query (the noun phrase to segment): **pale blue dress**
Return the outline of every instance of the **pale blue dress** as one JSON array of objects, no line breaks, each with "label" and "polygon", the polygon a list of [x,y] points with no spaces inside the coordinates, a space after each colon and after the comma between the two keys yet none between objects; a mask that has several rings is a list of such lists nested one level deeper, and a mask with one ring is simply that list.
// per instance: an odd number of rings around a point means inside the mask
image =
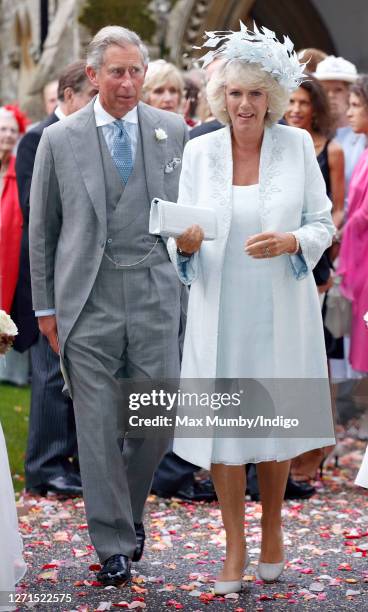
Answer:
[{"label": "pale blue dress", "polygon": [[[240,378],[271,379],[275,377],[272,344],[273,346],[272,272],[277,263],[277,258],[254,259],[245,253],[244,248],[247,237],[262,232],[259,211],[259,184],[248,186],[233,186],[233,203],[232,218],[223,267],[218,335],[217,378]],[[269,436],[270,431],[265,429],[265,438],[244,437],[240,438],[222,437],[221,429],[215,432],[212,454],[212,463],[235,465],[271,460],[283,460],[306,451],[304,439],[288,439]],[[256,398],[248,416],[253,416],[258,407]],[[248,396],[248,401],[252,403],[252,396]]]},{"label": "pale blue dress", "polygon": [[228,378],[273,377],[273,368],[272,351],[266,350],[272,340],[273,329],[272,296],[272,259],[254,259],[245,253],[244,248],[247,237],[262,232],[259,211],[259,184],[248,186],[233,186],[233,205],[231,225],[226,248],[222,279],[219,325],[217,369],[217,378]]}]

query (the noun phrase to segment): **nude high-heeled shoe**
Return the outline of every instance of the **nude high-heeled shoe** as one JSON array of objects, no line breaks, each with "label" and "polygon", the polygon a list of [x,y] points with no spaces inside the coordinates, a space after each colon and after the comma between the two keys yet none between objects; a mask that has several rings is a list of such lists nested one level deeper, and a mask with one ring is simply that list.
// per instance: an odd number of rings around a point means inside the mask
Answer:
[{"label": "nude high-heeled shoe", "polygon": [[[214,595],[226,595],[232,593],[236,593],[241,591],[242,583],[242,579],[238,580],[232,581],[220,581],[216,580],[214,587]],[[249,566],[250,560],[248,553],[246,553],[246,557],[245,561],[244,570]]]},{"label": "nude high-heeled shoe", "polygon": [[259,561],[258,566],[258,574],[261,579],[266,582],[271,582],[275,581],[279,578],[283,571],[285,566],[285,558],[281,562],[275,563],[267,563]]},{"label": "nude high-heeled shoe", "polygon": [[283,571],[285,566],[285,555],[281,562],[273,563],[266,563],[259,560],[258,565],[258,575],[263,581],[267,582],[271,582],[275,581],[279,578]]}]

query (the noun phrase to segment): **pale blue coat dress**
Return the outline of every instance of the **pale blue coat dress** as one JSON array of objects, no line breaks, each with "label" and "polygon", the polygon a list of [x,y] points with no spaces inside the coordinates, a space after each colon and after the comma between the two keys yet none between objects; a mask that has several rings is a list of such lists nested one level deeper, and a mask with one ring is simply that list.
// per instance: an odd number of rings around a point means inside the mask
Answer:
[{"label": "pale blue coat dress", "polygon": [[[270,460],[285,460],[311,449],[334,443],[326,357],[320,306],[312,269],[331,242],[334,229],[330,213],[331,207],[315,155],[313,143],[307,131],[279,125],[265,128],[260,161],[259,184],[246,187],[233,187],[231,135],[229,126],[191,141],[185,147],[178,203],[210,207],[216,212],[218,235],[215,241],[203,242],[199,252],[186,261],[177,256],[175,240],[168,240],[169,254],[183,283],[191,285],[182,366],[182,379],[248,378],[263,379],[313,379],[325,381],[324,392],[314,397],[310,418],[325,423],[319,436],[317,423],[313,437],[224,438],[206,433],[204,438],[174,437],[174,453],[193,463],[208,469],[212,463],[240,464]],[[284,255],[268,259],[255,260],[244,253],[244,244],[248,236],[262,231],[293,232],[299,240],[303,255]],[[292,408],[293,415],[306,420],[306,403],[295,401]]]}]

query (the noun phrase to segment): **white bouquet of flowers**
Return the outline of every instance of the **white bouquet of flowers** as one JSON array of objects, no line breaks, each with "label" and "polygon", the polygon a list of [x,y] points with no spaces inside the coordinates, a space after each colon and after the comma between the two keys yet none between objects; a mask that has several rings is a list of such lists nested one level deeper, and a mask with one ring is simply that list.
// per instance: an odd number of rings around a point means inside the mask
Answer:
[{"label": "white bouquet of flowers", "polygon": [[363,318],[365,322],[367,327],[368,327],[368,311],[367,311],[364,316]]},{"label": "white bouquet of flowers", "polygon": [[0,355],[5,354],[12,346],[14,339],[14,337],[18,334],[18,330],[15,324],[11,318],[4,310],[0,310]]}]

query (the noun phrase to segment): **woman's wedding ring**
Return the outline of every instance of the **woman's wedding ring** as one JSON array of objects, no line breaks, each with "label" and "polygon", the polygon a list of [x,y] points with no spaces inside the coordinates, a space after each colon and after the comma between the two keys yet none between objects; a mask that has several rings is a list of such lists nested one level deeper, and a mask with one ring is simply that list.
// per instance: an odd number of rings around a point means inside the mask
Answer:
[{"label": "woman's wedding ring", "polygon": [[267,256],[267,258],[271,257],[271,255],[269,247],[266,247],[264,253],[266,258]]}]

